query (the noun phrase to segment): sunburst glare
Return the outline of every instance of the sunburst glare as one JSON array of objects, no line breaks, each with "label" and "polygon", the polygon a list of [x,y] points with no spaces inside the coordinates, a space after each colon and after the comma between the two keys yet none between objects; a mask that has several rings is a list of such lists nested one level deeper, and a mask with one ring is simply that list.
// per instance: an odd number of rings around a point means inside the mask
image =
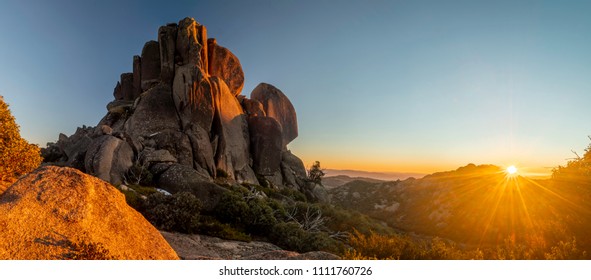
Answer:
[{"label": "sunburst glare", "polygon": [[516,174],[518,170],[517,169],[514,165],[512,165],[506,168],[506,170],[507,174],[512,175]]}]

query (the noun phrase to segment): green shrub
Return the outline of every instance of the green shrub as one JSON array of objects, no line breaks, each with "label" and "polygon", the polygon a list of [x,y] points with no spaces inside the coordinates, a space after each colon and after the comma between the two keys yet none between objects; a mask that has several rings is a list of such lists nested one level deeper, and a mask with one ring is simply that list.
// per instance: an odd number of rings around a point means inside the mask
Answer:
[{"label": "green shrub", "polygon": [[207,235],[224,239],[242,241],[249,242],[253,239],[248,235],[234,228],[228,224],[224,224],[220,222],[214,218],[207,216],[201,216],[198,233]]},{"label": "green shrub", "polygon": [[138,185],[132,184],[126,186],[132,189],[140,195],[142,195],[147,196],[152,194],[158,192],[154,187],[148,187],[143,185]]},{"label": "green shrub", "polygon": [[306,195],[301,192],[297,190],[289,188],[281,188],[279,192],[280,195],[287,197],[294,200],[295,201],[303,202],[307,202]]},{"label": "green shrub", "polygon": [[379,221],[372,219],[367,216],[355,211],[338,207],[339,206],[324,204],[318,204],[318,205],[326,219],[325,225],[331,232],[343,232],[352,233],[356,230],[364,234],[369,234],[373,232],[386,235],[395,233],[393,229],[383,224]]},{"label": "green shrub", "polygon": [[271,182],[264,177],[264,176],[257,174],[256,173],[256,177],[261,187],[266,188],[271,188],[272,186]]},{"label": "green shrub", "polygon": [[252,233],[259,234],[266,234],[277,221],[274,215],[274,210],[267,204],[267,200],[262,198],[252,197],[245,198],[243,194],[235,192],[228,192],[223,195],[214,212],[216,216],[220,221],[228,223]]},{"label": "green shrub", "polygon": [[136,161],[128,171],[125,177],[128,184],[133,185],[150,186],[154,185],[153,177],[154,178],[153,174],[149,171],[147,163],[140,164],[140,160],[136,160]]},{"label": "green shrub", "polygon": [[139,212],[142,212],[144,202],[143,200],[138,193],[132,190],[123,190],[119,189],[125,196],[125,197],[127,204]]},{"label": "green shrub", "polygon": [[223,222],[230,223],[236,225],[243,225],[247,222],[244,221],[248,211],[249,213],[248,205],[243,198],[241,194],[234,192],[228,192],[223,195],[218,204],[213,212],[218,219]]},{"label": "green shrub", "polygon": [[201,203],[193,194],[186,192],[182,192],[171,195],[165,195],[157,192],[148,196],[143,206],[144,212],[144,216],[154,225],[160,229],[168,231],[175,231],[185,233],[196,233],[199,223],[199,215],[201,208]]},{"label": "green shrub", "polygon": [[156,188],[151,187],[147,187],[138,185],[128,185],[126,190],[123,189],[123,186],[119,186],[118,188],[125,196],[127,204],[139,212],[144,212],[143,208],[144,204],[144,197],[146,197],[157,192]]},{"label": "green shrub", "polygon": [[301,228],[300,224],[293,222],[281,222],[274,225],[269,236],[270,240],[275,244],[285,249],[300,252],[318,251],[319,250],[337,252],[339,247],[336,241],[330,238],[327,233],[321,232],[308,232]]}]

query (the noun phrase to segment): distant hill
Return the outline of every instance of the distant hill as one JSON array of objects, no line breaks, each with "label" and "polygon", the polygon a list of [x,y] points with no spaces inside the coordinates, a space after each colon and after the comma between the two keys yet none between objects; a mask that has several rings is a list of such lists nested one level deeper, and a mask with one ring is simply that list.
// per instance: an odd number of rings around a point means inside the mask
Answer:
[{"label": "distant hill", "polygon": [[387,181],[404,180],[411,177],[416,178],[420,178],[428,174],[423,173],[409,172],[374,172],[355,170],[345,170],[329,169],[325,169],[324,171],[327,177],[331,177],[338,176],[342,175],[357,179],[374,179],[382,181]]},{"label": "distant hill", "polygon": [[352,177],[345,175],[340,175],[336,176],[331,176],[322,178],[322,184],[328,189],[329,189],[341,186],[353,181],[362,181],[372,183],[377,183],[384,182],[383,180],[373,179],[374,178],[358,177]]}]

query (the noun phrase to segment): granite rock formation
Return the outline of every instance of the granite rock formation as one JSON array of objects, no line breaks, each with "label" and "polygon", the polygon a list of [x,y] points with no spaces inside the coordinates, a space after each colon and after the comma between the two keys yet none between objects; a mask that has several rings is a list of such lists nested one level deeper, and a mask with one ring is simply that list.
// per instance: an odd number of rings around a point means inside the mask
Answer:
[{"label": "granite rock formation", "polygon": [[[254,89],[249,98],[240,94],[244,85],[244,76],[240,62],[235,55],[212,38],[208,38],[206,28],[191,18],[185,18],[177,24],[168,24],[159,28],[156,41],[150,41],[145,44],[140,56],[133,56],[132,73],[123,73],[113,92],[114,100],[107,105],[107,113],[95,127],[82,127],[72,136],[61,135],[57,143],[50,143],[43,151],[44,159],[54,164],[73,167],[116,185],[130,181],[130,168],[138,166],[152,172],[154,182],[170,192],[191,189],[198,197],[211,192],[212,184],[219,176],[234,183],[263,184],[271,183],[278,188],[291,188],[309,193],[306,180],[306,171],[300,159],[287,150],[287,145],[297,137],[297,119],[295,109],[285,94],[272,85],[262,83]],[[196,190],[199,186],[208,186],[208,191]]]}]

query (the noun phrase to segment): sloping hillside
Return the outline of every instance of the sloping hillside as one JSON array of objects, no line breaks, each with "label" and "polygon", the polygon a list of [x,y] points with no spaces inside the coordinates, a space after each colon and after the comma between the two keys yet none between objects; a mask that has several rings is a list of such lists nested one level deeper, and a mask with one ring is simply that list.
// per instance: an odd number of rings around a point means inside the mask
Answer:
[{"label": "sloping hillside", "polygon": [[574,187],[561,187],[549,180],[543,181],[533,180],[517,175],[509,175],[499,167],[488,165],[478,166],[471,164],[453,171],[436,173],[420,179],[409,179],[404,181],[375,183],[353,181],[329,191],[332,202],[346,208],[355,209],[370,216],[386,222],[393,227],[409,232],[447,238],[466,245],[479,247],[500,244],[509,240],[542,246],[561,241],[570,242],[574,236],[579,245],[585,248],[591,245],[586,234],[589,230],[591,207],[588,199],[584,199],[588,194]]}]

